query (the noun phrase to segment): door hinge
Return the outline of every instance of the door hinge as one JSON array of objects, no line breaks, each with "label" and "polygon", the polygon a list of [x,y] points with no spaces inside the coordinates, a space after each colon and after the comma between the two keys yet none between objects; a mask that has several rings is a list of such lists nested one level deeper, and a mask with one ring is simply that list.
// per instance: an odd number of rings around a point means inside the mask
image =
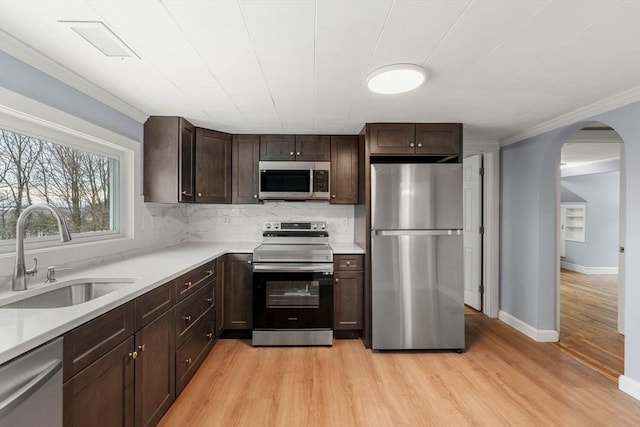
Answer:
[{"label": "door hinge", "polygon": [[480,176],[484,176],[485,172],[485,170],[482,166],[480,169],[479,167],[479,174]]},{"label": "door hinge", "polygon": [[484,293],[484,285],[479,285],[479,291],[481,294]]},{"label": "door hinge", "polygon": [[479,232],[482,236],[484,233],[484,226],[480,226],[479,228]]}]

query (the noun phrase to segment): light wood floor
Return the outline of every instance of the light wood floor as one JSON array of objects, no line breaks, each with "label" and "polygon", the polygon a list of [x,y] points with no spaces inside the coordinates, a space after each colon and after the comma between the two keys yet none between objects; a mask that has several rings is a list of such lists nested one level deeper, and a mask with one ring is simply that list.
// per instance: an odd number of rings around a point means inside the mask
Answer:
[{"label": "light wood floor", "polygon": [[575,358],[576,360],[597,371],[616,383],[624,368],[624,336],[617,333],[617,275],[587,275],[567,270],[561,270],[560,307],[560,340],[556,344],[560,350]]},{"label": "light wood floor", "polygon": [[617,389],[617,385],[598,373],[578,362],[552,344],[534,342],[503,323],[480,314],[466,316],[467,351],[462,354],[444,352],[375,353],[365,349],[360,340],[335,340],[332,348],[317,347],[295,348],[253,348],[246,340],[220,340],[186,389],[161,421],[160,426],[464,426],[640,426],[640,403]]}]

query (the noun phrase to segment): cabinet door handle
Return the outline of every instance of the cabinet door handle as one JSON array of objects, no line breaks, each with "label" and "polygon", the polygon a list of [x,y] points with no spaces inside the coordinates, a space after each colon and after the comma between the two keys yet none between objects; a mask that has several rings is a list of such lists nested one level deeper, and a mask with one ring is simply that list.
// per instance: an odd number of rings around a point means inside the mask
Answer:
[{"label": "cabinet door handle", "polygon": [[418,147],[420,148],[424,145],[422,143],[418,143],[417,146]]},{"label": "cabinet door handle", "polygon": [[257,198],[258,196],[259,195],[255,194],[254,193],[253,198]]},{"label": "cabinet door handle", "polygon": [[190,358],[188,358],[184,360],[184,364],[185,362],[188,366],[189,365],[192,363],[192,359]]},{"label": "cabinet door handle", "polygon": [[191,322],[192,318],[192,316],[188,315],[187,316],[183,316],[183,318],[185,321],[187,323]]},{"label": "cabinet door handle", "polygon": [[210,304],[213,302],[213,298],[211,297],[209,297],[205,299],[206,302]]},{"label": "cabinet door handle", "polygon": [[202,193],[200,192],[198,192],[197,195],[198,197],[202,197]]},{"label": "cabinet door handle", "polygon": [[250,260],[247,261],[248,264],[252,264],[252,261]]},{"label": "cabinet door handle", "polygon": [[208,270],[206,272],[207,276],[209,276],[213,275],[213,269]]},{"label": "cabinet door handle", "polygon": [[416,145],[413,143],[408,144],[411,146],[409,147],[413,147]]},{"label": "cabinet door handle", "polygon": [[209,339],[209,340],[212,339],[213,335],[212,333],[207,333],[206,332],[205,337]]},{"label": "cabinet door handle", "polygon": [[191,197],[192,195],[192,193],[190,193],[185,190],[181,192],[181,194],[187,196]]},{"label": "cabinet door handle", "polygon": [[188,281],[190,282],[186,282],[185,285],[184,283],[185,289],[189,289],[192,285],[192,282]]},{"label": "cabinet door handle", "polygon": [[332,198],[335,199],[336,197],[335,193],[334,195],[333,193]]},{"label": "cabinet door handle", "polygon": [[338,283],[339,283],[340,278],[339,280],[339,278],[335,278],[335,282]]},{"label": "cabinet door handle", "polygon": [[137,350],[132,352],[128,353],[129,358],[132,358],[130,359],[135,360],[137,358],[138,354]]},{"label": "cabinet door handle", "polygon": [[290,156],[294,156],[294,152],[292,150],[289,154]]},{"label": "cabinet door handle", "polygon": [[296,152],[296,155],[299,156],[301,155],[301,152],[297,151],[299,152]]},{"label": "cabinet door handle", "polygon": [[139,352],[141,352],[145,351],[146,346],[147,345],[144,344],[140,345],[137,347]]}]

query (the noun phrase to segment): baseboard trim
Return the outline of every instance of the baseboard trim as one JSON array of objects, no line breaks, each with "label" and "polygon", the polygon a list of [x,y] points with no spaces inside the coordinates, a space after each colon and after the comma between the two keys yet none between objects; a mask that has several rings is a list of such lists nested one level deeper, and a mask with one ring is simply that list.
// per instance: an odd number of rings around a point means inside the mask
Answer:
[{"label": "baseboard trim", "polygon": [[619,378],[619,389],[624,392],[636,399],[640,401],[640,381],[632,379],[622,374]]},{"label": "baseboard trim", "polygon": [[558,331],[552,330],[539,330],[509,314],[501,310],[498,313],[498,319],[537,342],[557,342],[559,339],[559,335]]},{"label": "baseboard trim", "polygon": [[584,274],[591,275],[613,275],[618,274],[618,267],[591,267],[583,266],[566,262],[561,260],[561,268],[573,271]]}]

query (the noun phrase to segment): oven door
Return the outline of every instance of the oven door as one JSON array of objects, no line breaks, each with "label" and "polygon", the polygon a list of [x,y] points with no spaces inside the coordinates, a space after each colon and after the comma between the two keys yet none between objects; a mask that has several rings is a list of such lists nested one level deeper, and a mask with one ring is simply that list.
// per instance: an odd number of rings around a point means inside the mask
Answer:
[{"label": "oven door", "polygon": [[333,322],[333,271],[304,271],[315,269],[308,265],[300,264],[299,268],[303,271],[298,271],[290,264],[285,267],[279,267],[273,264],[265,266],[254,264],[253,315],[253,329],[285,330],[290,329],[331,329]]}]

